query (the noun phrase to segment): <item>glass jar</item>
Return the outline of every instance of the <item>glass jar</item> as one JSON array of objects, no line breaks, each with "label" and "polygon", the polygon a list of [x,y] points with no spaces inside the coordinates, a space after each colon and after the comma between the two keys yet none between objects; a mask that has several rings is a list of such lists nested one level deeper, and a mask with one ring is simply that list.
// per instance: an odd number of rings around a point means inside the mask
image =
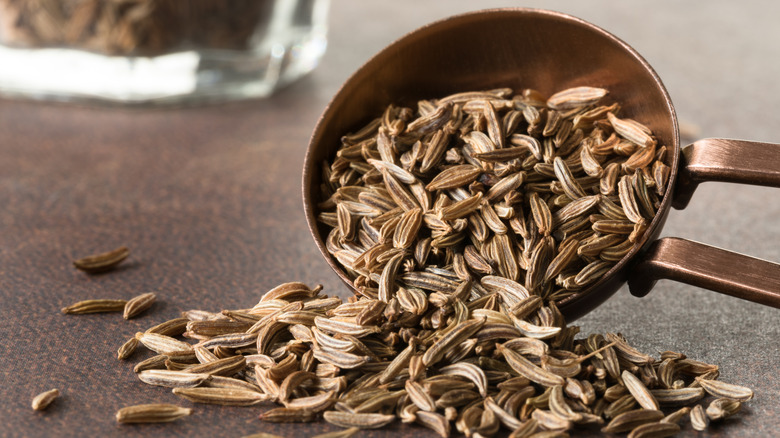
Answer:
[{"label": "glass jar", "polygon": [[157,104],[264,97],[314,69],[325,50],[329,0],[0,0],[0,93],[7,95],[73,101],[98,101],[128,104]]}]

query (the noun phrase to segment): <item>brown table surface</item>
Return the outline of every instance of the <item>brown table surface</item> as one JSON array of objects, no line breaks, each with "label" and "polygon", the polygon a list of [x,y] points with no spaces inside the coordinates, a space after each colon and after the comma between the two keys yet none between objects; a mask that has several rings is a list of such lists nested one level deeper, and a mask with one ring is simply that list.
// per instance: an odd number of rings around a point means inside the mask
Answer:
[{"label": "brown table surface", "polygon": [[[313,74],[267,100],[185,109],[133,110],[93,108],[0,99],[0,436],[240,436],[264,430],[286,436],[304,436],[331,429],[328,425],[266,425],[256,419],[259,409],[198,405],[192,418],[169,425],[117,426],[112,415],[120,406],[153,401],[183,403],[167,390],[139,384],[132,373],[132,362],[117,362],[115,349],[136,332],[193,307],[214,310],[252,306],[269,287],[291,279],[324,284],[327,292],[345,295],[346,289],[320,257],[305,226],[300,197],[300,171],[307,140],[320,112],[341,83],[367,58],[404,33],[433,20],[478,7],[514,4],[510,2],[435,1],[361,2],[334,1],[332,6],[330,44],[321,65]],[[780,98],[780,29],[775,21],[780,11],[776,3],[740,2],[526,1],[527,5],[564,11],[598,24],[633,45],[656,68],[672,95],[681,121],[698,131],[695,136],[720,136],[767,141],[780,140],[777,111]],[[586,332],[620,331],[643,351],[677,350],[704,361],[721,364],[721,379],[754,387],[757,394],[738,417],[706,433],[694,436],[778,437],[780,422],[780,311],[684,285],[661,281],[647,298],[632,298],[625,288],[604,305],[578,322]],[[711,183],[701,186],[688,209],[672,213],[663,234],[686,237],[771,260],[780,260],[780,194],[777,190]],[[155,290],[161,299],[145,316],[126,322],[119,315],[63,316],[58,309],[72,302],[93,297],[124,298]],[[107,275],[87,276],[71,267],[73,258],[127,244],[133,255],[120,269]],[[46,413],[33,412],[29,406],[32,396],[55,386],[64,394]],[[363,436],[434,436],[425,429],[410,426],[397,426]]]}]

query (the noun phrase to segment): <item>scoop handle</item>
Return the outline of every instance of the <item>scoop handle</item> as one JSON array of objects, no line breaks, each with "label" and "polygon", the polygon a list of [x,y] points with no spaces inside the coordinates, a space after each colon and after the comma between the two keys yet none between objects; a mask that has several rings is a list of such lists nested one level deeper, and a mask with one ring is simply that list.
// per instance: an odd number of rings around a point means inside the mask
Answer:
[{"label": "scoop handle", "polygon": [[670,237],[665,237],[654,242],[642,259],[632,269],[628,283],[630,292],[639,297],[645,296],[659,279],[669,279],[770,306],[780,309],[780,265],[775,263],[685,239]]},{"label": "scoop handle", "polygon": [[[636,296],[645,296],[659,279],[671,279],[780,309],[780,264],[775,263],[684,239],[668,237],[657,240],[633,267],[628,284],[631,293]],[[731,182],[776,187],[780,187],[780,145],[767,143],[725,139],[702,139],[683,149],[682,154],[683,163],[677,180],[677,185],[672,204],[677,209],[685,209],[699,183],[707,181]]]},{"label": "scoop handle", "polygon": [[726,182],[775,187],[780,187],[780,144],[765,143],[740,140],[710,138],[697,141],[682,150],[682,159],[681,168],[678,176],[672,206],[677,209],[682,209],[687,206],[695,190],[700,183],[708,181]]}]

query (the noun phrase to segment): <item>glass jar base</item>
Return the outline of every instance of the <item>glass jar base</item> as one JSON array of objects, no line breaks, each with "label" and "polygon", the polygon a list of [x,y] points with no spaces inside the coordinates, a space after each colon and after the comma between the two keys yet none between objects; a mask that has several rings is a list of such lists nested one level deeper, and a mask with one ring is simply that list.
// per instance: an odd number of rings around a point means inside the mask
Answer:
[{"label": "glass jar base", "polygon": [[308,32],[303,38],[288,44],[274,44],[252,51],[214,50],[185,51],[152,57],[107,56],[74,49],[23,49],[0,46],[0,89],[0,93],[8,96],[52,100],[146,105],[233,100],[268,96],[277,89],[305,75],[316,66],[326,47],[326,35]]}]

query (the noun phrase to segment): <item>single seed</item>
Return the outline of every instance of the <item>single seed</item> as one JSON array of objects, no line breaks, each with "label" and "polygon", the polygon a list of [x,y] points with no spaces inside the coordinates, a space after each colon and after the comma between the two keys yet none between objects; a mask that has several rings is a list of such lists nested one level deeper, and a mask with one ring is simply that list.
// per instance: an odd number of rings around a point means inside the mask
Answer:
[{"label": "single seed", "polygon": [[668,423],[672,423],[679,424],[684,417],[690,413],[691,407],[684,407],[680,409],[671,413],[659,421],[661,422]]},{"label": "single seed", "polygon": [[653,422],[658,422],[664,418],[663,412],[657,410],[637,409],[621,413],[613,418],[608,425],[601,429],[603,433],[625,433],[630,431],[640,425]]},{"label": "single seed", "polygon": [[147,348],[159,354],[171,355],[177,352],[186,352],[194,356],[194,352],[191,345],[185,342],[180,341],[171,337],[154,333],[136,333],[135,338]]},{"label": "single seed", "polygon": [[171,422],[191,414],[192,409],[169,404],[142,404],[119,409],[116,414],[116,418],[117,422],[126,424],[133,423],[150,423]]},{"label": "single seed", "polygon": [[695,381],[708,393],[717,397],[724,397],[743,402],[753,398],[753,391],[748,388],[715,380],[711,380],[700,377],[696,377]]},{"label": "single seed", "polygon": [[134,336],[127,341],[118,349],[117,354],[117,360],[124,360],[130,357],[134,352],[139,342]]},{"label": "single seed", "polygon": [[151,385],[175,388],[194,387],[199,385],[210,379],[209,374],[199,374],[190,372],[163,370],[145,370],[138,373],[137,376],[143,382]]},{"label": "single seed", "polygon": [[706,414],[702,405],[696,405],[690,412],[690,418],[691,424],[694,429],[698,431],[703,431],[707,429],[709,425],[710,420]]},{"label": "single seed", "polygon": [[41,393],[34,397],[31,404],[33,409],[39,411],[45,410],[54,400],[60,396],[60,393],[58,389],[53,389]]},{"label": "single seed", "polygon": [[129,256],[129,249],[123,246],[114,250],[100,254],[92,255],[73,261],[74,266],[78,269],[90,274],[104,272],[114,268]]},{"label": "single seed", "polygon": [[641,425],[632,430],[629,434],[627,438],[663,438],[675,435],[680,431],[680,425],[673,423],[666,423],[659,422],[655,423],[650,423]]},{"label": "single seed", "polygon": [[741,407],[741,402],[739,401],[727,398],[719,398],[712,401],[706,410],[706,414],[709,419],[713,421],[718,421],[733,415],[739,411]]},{"label": "single seed", "polygon": [[323,418],[329,423],[340,427],[349,428],[355,427],[361,429],[373,429],[380,428],[390,423],[395,419],[395,415],[371,414],[363,414],[333,411],[327,411],[323,413]]},{"label": "single seed", "polygon": [[647,388],[641,380],[627,370],[624,370],[621,375],[625,386],[634,398],[644,409],[653,410],[661,410],[658,403],[651,392]]},{"label": "single seed", "polygon": [[61,310],[63,314],[83,314],[100,313],[119,312],[123,311],[127,302],[124,300],[115,300],[99,299],[97,300],[87,300],[78,302],[63,308]]},{"label": "single seed", "polygon": [[349,428],[337,431],[320,434],[312,436],[312,438],[349,438],[351,437],[360,431],[360,429],[356,427]]},{"label": "single seed", "polygon": [[128,300],[123,309],[123,315],[124,319],[130,319],[137,316],[151,307],[156,300],[156,295],[153,293],[145,293]]},{"label": "single seed", "polygon": [[600,88],[581,86],[560,91],[552,95],[547,101],[547,105],[552,108],[561,110],[587,106],[596,103],[608,93],[607,90]]},{"label": "single seed", "polygon": [[704,389],[700,387],[696,388],[688,388],[658,389],[650,390],[651,393],[661,406],[667,407],[672,406],[679,406],[688,405],[701,399],[706,395]]},{"label": "single seed", "polygon": [[192,388],[181,387],[174,387],[173,393],[196,403],[216,404],[220,405],[241,406],[247,406],[257,404],[261,402],[269,400],[271,397],[262,393],[243,389],[231,388],[190,387]]},{"label": "single seed", "polygon": [[259,415],[259,418],[263,421],[277,423],[301,423],[314,421],[317,417],[317,413],[304,409],[275,408],[264,412]]}]

